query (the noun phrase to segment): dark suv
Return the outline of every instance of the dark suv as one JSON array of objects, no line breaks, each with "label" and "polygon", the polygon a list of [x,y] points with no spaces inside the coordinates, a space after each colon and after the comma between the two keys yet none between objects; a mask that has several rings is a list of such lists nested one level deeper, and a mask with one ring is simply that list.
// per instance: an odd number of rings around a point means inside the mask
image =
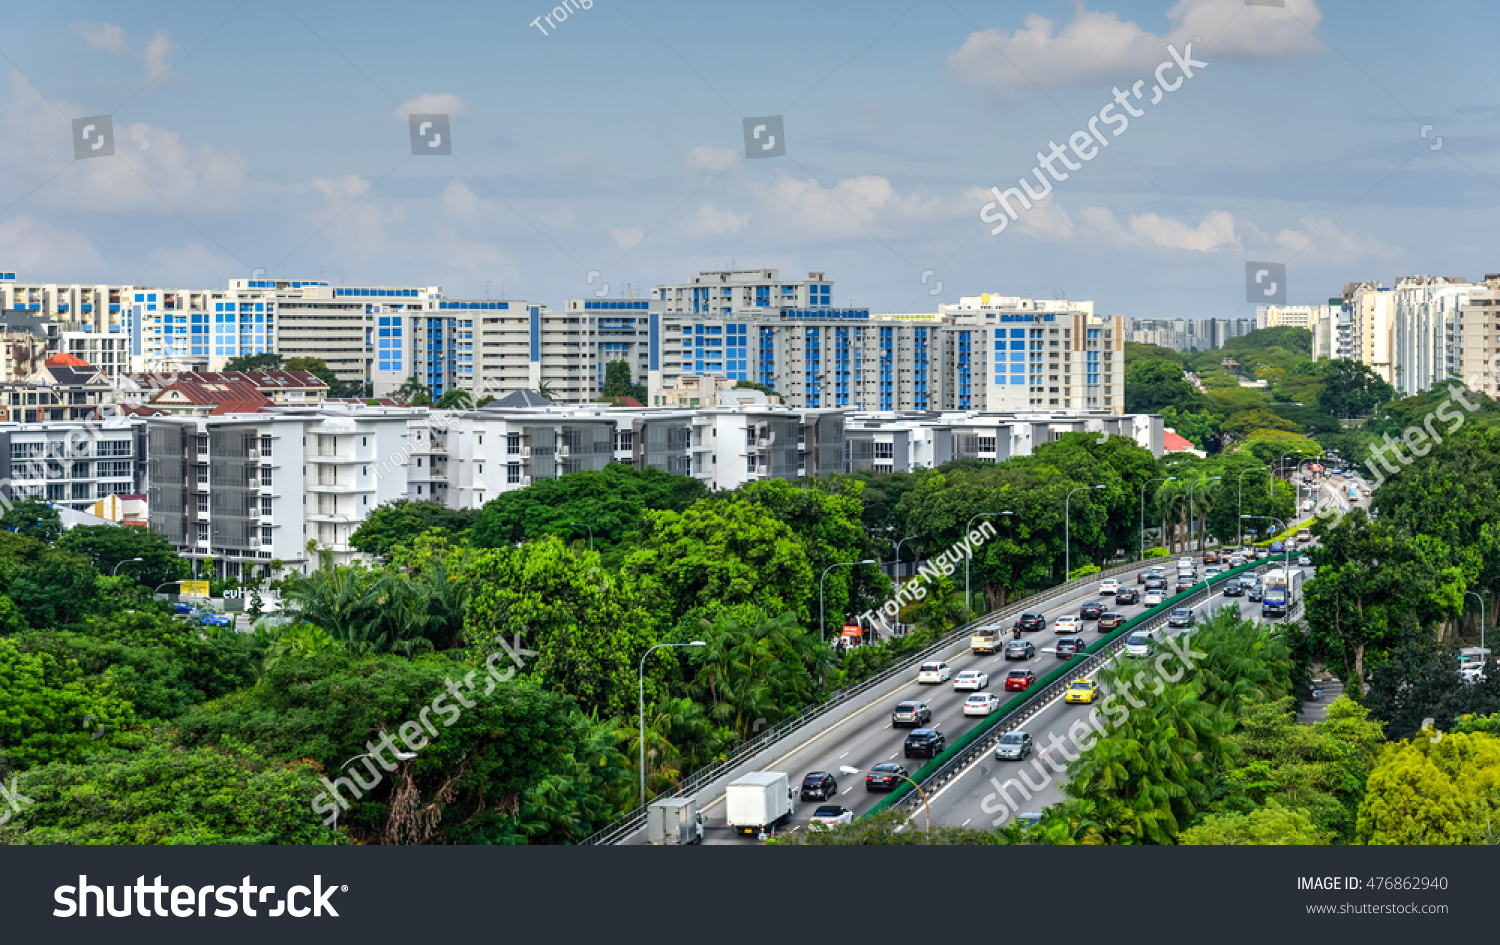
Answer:
[{"label": "dark suv", "polygon": [[905,768],[892,762],[884,762],[874,765],[866,776],[866,789],[870,792],[879,790],[890,791],[900,785],[909,774]]},{"label": "dark suv", "polygon": [[823,800],[837,796],[838,786],[834,777],[826,772],[811,772],[804,777],[800,790],[800,800]]},{"label": "dark suv", "polygon": [[1117,593],[1115,602],[1117,605],[1130,604],[1137,604],[1140,598],[1140,594],[1138,590],[1132,587],[1122,587]]},{"label": "dark suv", "polygon": [[934,729],[919,728],[910,733],[905,741],[904,752],[904,757],[934,757],[943,751],[946,745],[944,736],[938,731]]},{"label": "dark suv", "polygon": [[917,727],[931,722],[932,718],[931,708],[927,704],[915,701],[900,702],[892,714],[892,727],[903,726]]},{"label": "dark suv", "polygon": [[1043,614],[1038,612],[1025,612],[1020,615],[1015,625],[1023,631],[1037,631],[1044,630],[1047,624],[1047,620]]},{"label": "dark suv", "polygon": [[1055,652],[1057,659],[1070,659],[1074,656],[1083,652],[1088,647],[1082,637],[1063,637],[1057,641]]},{"label": "dark suv", "polygon": [[1083,604],[1080,608],[1079,615],[1081,619],[1090,620],[1097,620],[1104,611],[1104,605],[1098,601],[1091,601]]},{"label": "dark suv", "polygon": [[1226,597],[1233,597],[1244,596],[1246,589],[1244,585],[1240,582],[1238,578],[1231,578],[1225,582],[1223,589],[1223,595]]}]

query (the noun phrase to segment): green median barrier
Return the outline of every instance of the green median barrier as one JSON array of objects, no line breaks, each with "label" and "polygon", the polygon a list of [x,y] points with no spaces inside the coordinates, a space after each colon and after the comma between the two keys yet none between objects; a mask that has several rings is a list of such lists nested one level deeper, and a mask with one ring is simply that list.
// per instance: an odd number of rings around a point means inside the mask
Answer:
[{"label": "green median barrier", "polygon": [[[1032,688],[1009,699],[1001,707],[972,728],[937,756],[931,759],[910,776],[919,784],[987,734],[1014,712],[1022,708],[1048,686],[1066,676],[1075,664],[1071,658],[1040,678]],[[1150,610],[1136,615],[1119,628],[1100,638],[1074,657],[1096,655],[1117,640],[1133,631],[1142,623],[1160,614],[1169,612],[1184,600],[1203,590],[1211,590],[1212,586],[1255,569],[1259,564],[1251,562],[1196,584],[1188,590],[1177,594]],[[888,809],[913,792],[912,784],[903,781],[899,786],[868,811],[869,815]]]}]

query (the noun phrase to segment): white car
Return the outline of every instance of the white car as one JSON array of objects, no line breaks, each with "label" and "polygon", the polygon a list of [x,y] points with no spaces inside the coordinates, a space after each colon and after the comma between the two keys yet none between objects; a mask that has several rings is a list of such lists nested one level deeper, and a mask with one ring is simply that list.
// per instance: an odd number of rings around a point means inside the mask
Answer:
[{"label": "white car", "polygon": [[1164,599],[1163,591],[1157,590],[1146,591],[1143,597],[1143,606],[1148,607],[1157,606],[1163,603]]},{"label": "white car", "polygon": [[941,661],[934,661],[921,664],[917,679],[917,683],[941,683],[951,678],[952,672],[948,664]]},{"label": "white car", "polygon": [[1079,626],[1079,618],[1072,615],[1066,615],[1058,617],[1053,626],[1053,632],[1061,634],[1070,634],[1078,632]]},{"label": "white car", "polygon": [[1297,559],[1297,564],[1303,567],[1307,567],[1313,565],[1310,557],[1304,554],[1305,555],[1299,555]]},{"label": "white car", "polygon": [[1215,565],[1211,565],[1204,568],[1204,577],[1206,578],[1214,576],[1222,573],[1222,568]]},{"label": "white car", "polygon": [[1185,567],[1191,569],[1195,567],[1196,563],[1193,558],[1189,557],[1178,558],[1177,565],[1179,570]]},{"label": "white car", "polygon": [[854,813],[849,809],[840,805],[824,805],[817,808],[809,819],[808,826],[810,830],[815,827],[820,829],[829,828],[852,823]]},{"label": "white car", "polygon": [[1106,579],[1100,583],[1098,591],[1099,595],[1108,595],[1112,596],[1117,594],[1120,586],[1118,580],[1112,579]]},{"label": "white car", "polygon": [[1313,499],[1306,499],[1302,505],[1302,510],[1305,512],[1313,511],[1315,507],[1315,503]]},{"label": "white car", "polygon": [[953,678],[953,687],[954,691],[969,690],[980,690],[988,687],[989,679],[988,674],[980,671],[962,671]]},{"label": "white car", "polygon": [[1131,634],[1127,639],[1124,650],[1126,657],[1137,658],[1144,658],[1151,655],[1154,644],[1154,640],[1149,632],[1138,631]]},{"label": "white car", "polygon": [[963,705],[963,716],[978,715],[988,716],[1002,704],[1000,698],[992,693],[976,693],[967,697]]}]

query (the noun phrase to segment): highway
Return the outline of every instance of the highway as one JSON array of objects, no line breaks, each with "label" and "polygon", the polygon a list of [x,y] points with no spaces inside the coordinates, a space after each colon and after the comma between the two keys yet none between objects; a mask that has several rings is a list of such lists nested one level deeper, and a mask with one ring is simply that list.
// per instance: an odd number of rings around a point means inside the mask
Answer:
[{"label": "highway", "polygon": [[[929,726],[941,730],[950,745],[984,718],[962,716],[962,705],[969,691],[954,691],[951,683],[918,684],[913,670],[911,682],[890,697],[864,707],[841,724],[761,768],[786,773],[796,788],[805,774],[815,771],[832,772],[839,784],[838,800],[797,802],[790,824],[780,830],[803,830],[812,811],[822,803],[838,803],[861,815],[885,796],[866,791],[863,775],[842,775],[840,768],[847,765],[864,771],[881,762],[895,762],[915,773],[928,759],[902,757],[907,728],[893,728],[889,717],[897,702],[912,700],[928,703],[934,716]],[[1139,604],[1118,606],[1097,594],[1097,585],[1049,599],[1041,609],[1048,619],[1048,629],[1022,634],[1037,647],[1037,655],[1029,661],[1004,659],[1003,653],[977,656],[960,644],[946,658],[955,675],[964,670],[979,670],[991,674],[989,690],[1004,699],[1011,697],[1003,689],[1007,669],[1032,668],[1040,679],[1059,663],[1051,647],[1059,636],[1050,629],[1053,619],[1066,614],[1076,615],[1086,601],[1103,600],[1109,608],[1132,618],[1144,610]],[[988,778],[967,776],[949,783],[943,797],[944,807],[933,806],[934,822],[960,824],[983,816],[977,806],[990,787],[970,798]],[[1088,706],[1065,706],[1060,702],[1029,722],[1027,728],[1045,744],[1045,734],[1059,726],[1064,733],[1074,718],[1087,716]],[[722,796],[705,808],[706,843],[757,844],[756,838],[733,834],[726,822]],[[1078,634],[1091,644],[1100,638],[1095,621],[1080,621]],[[1200,620],[1224,599],[1217,594],[1198,608]],[[1038,795],[1035,810],[1058,798]],[[1123,583],[1136,587],[1134,571],[1120,577]],[[1175,558],[1160,560],[1169,570]],[[1002,638],[1007,643],[1011,636],[1007,625]]]}]

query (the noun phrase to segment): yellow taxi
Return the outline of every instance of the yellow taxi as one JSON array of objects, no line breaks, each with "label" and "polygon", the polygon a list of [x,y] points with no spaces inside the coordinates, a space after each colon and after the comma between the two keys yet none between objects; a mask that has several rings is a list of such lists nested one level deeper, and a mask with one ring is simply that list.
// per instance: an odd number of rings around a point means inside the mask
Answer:
[{"label": "yellow taxi", "polygon": [[1071,683],[1068,687],[1065,694],[1065,703],[1073,704],[1075,703],[1092,704],[1100,695],[1099,687],[1094,681],[1086,679],[1079,679]]}]

